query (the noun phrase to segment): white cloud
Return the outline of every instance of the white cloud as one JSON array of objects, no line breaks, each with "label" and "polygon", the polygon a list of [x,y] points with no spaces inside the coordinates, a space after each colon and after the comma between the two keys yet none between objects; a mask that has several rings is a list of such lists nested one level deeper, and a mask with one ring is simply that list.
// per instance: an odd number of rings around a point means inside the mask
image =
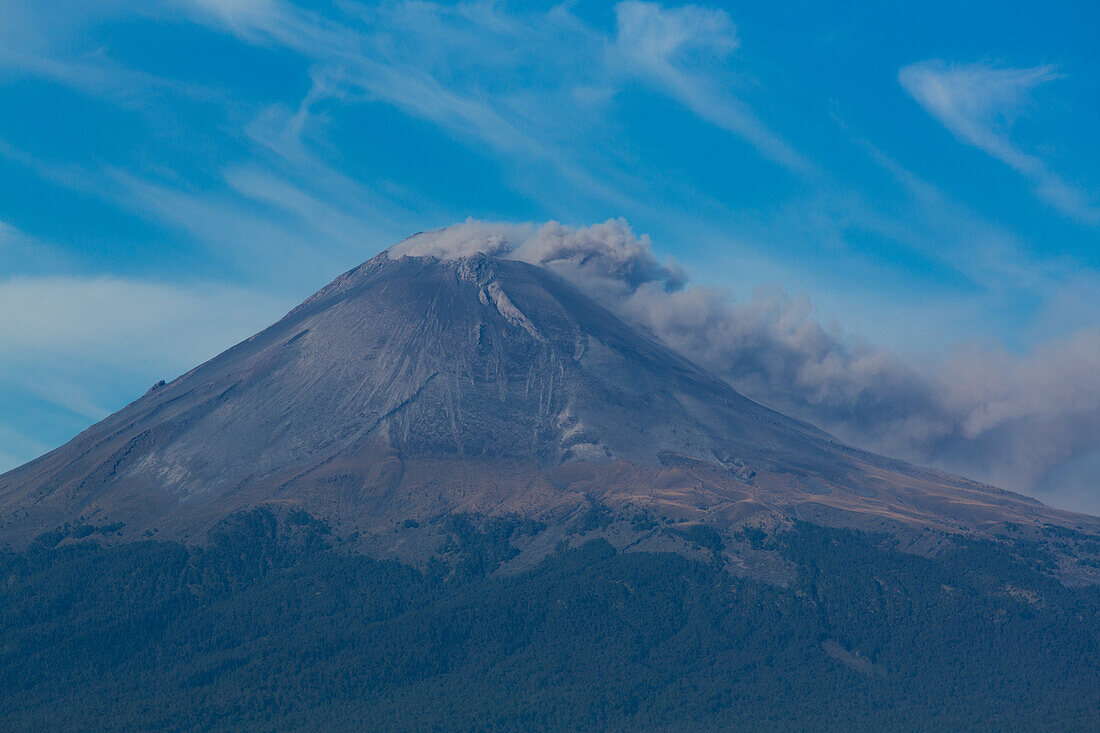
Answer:
[{"label": "white cloud", "polygon": [[0,220],[0,272],[40,273],[57,268],[63,259],[56,247],[35,239],[9,223]]},{"label": "white cloud", "polygon": [[[575,62],[579,57],[596,57],[599,40],[561,7],[544,14],[510,13],[492,4],[462,4],[454,7],[430,2],[401,2],[377,6],[346,2],[337,20],[309,12],[280,0],[269,0],[259,8],[227,15],[216,2],[193,3],[199,19],[255,44],[276,44],[300,54],[313,63],[314,87],[306,101],[385,102],[413,117],[428,120],[459,141],[498,154],[515,173],[515,184],[551,203],[550,180],[531,171],[532,166],[552,172],[562,188],[622,207],[630,199],[605,181],[608,175],[593,175],[582,151],[574,150],[579,139],[568,130],[580,111],[573,93],[579,78],[605,80],[604,70]],[[537,96],[524,86],[537,80],[543,84]],[[516,64],[526,64],[525,73],[517,73]]]},{"label": "white cloud", "polygon": [[13,226],[3,221],[0,221],[0,253],[6,253],[17,248],[26,247],[29,240],[23,233]]},{"label": "white cloud", "polygon": [[190,0],[197,8],[218,17],[225,22],[240,28],[250,28],[262,25],[276,15],[281,12],[279,0]]},{"label": "white cloud", "polygon": [[690,5],[668,9],[656,3],[627,0],[615,6],[617,25],[615,45],[618,55],[617,62],[630,72],[652,83],[708,122],[742,137],[764,156],[795,170],[808,171],[811,167],[804,157],[757,118],[745,103],[732,94],[733,81],[723,64],[740,45],[734,23],[725,11]]},{"label": "white cloud", "polygon": [[155,93],[167,93],[199,99],[209,99],[217,96],[215,91],[193,84],[186,84],[127,68],[113,61],[99,49],[84,55],[73,61],[61,60],[48,56],[23,53],[7,48],[0,47],[0,69],[10,69],[25,75],[53,81],[96,96],[109,97],[127,106],[142,107],[148,104],[150,96]]},{"label": "white cloud", "polygon": [[[323,239],[338,251],[365,239],[385,243],[386,237],[455,218],[457,211],[442,211],[367,172],[349,176],[324,139],[325,112],[333,103],[385,103],[432,124],[500,169],[507,187],[537,203],[543,212],[565,219],[617,213],[636,215],[650,208],[654,185],[662,201],[691,201],[691,214],[669,202],[661,216],[682,230],[701,227],[701,208],[729,213],[688,181],[640,166],[640,152],[626,146],[604,109],[626,82],[639,80],[693,110],[701,118],[748,140],[766,156],[798,168],[799,158],[734,96],[731,52],[737,48],[736,30],[725,12],[696,7],[675,8],[625,3],[617,9],[617,28],[609,34],[590,26],[562,5],[547,11],[488,3],[395,2],[372,6],[349,1],[327,15],[282,0],[190,1],[146,5],[141,12],[163,19],[194,19],[254,45],[281,47],[300,54],[311,66],[312,85],[296,110],[277,104],[249,110],[247,102],[223,100],[230,129],[249,116],[241,139],[247,146],[213,162],[214,186],[161,161],[139,169],[128,163],[104,171],[47,164],[0,145],[0,154],[26,165],[53,182],[116,202],[122,209],[183,229],[221,255],[240,251],[235,259],[246,268],[265,261],[254,255],[286,249],[281,258],[294,258]],[[100,52],[74,60],[61,48],[56,61],[42,48],[34,51],[59,79],[80,68],[69,82],[126,104],[125,91],[152,80],[108,62]],[[184,94],[186,88],[166,82],[160,88]],[[349,224],[362,226],[369,235],[358,235]]]},{"label": "white cloud", "polygon": [[287,301],[237,287],[217,284],[182,285],[109,277],[52,276],[48,277],[19,277],[0,282],[0,340],[0,360],[21,363],[43,361],[56,357],[94,361],[101,364],[132,365],[136,360],[154,367],[187,366],[195,357],[209,356],[263,326],[288,305]]},{"label": "white cloud", "polygon": [[1062,213],[1086,223],[1100,223],[1100,211],[1085,192],[1074,187],[1050,169],[1043,159],[1020,148],[1011,140],[1009,133],[1013,120],[1025,111],[1032,91],[1038,86],[1061,77],[1051,65],[1023,69],[993,66],[985,63],[949,65],[937,59],[905,66],[899,72],[898,79],[907,92],[930,114],[940,122],[958,139],[983,151],[1008,165],[1032,181],[1038,195]]},{"label": "white cloud", "polygon": [[347,98],[350,93],[392,104],[411,115],[431,121],[461,140],[490,146],[494,151],[552,168],[567,184],[621,206],[625,201],[619,187],[607,185],[607,169],[598,177],[591,174],[590,151],[577,150],[576,126],[589,120],[590,100],[606,100],[628,79],[641,79],[686,107],[706,121],[745,139],[766,157],[794,169],[807,170],[807,161],[754,115],[747,104],[733,96],[727,63],[738,44],[735,29],[726,12],[691,6],[669,9],[651,3],[623,2],[616,6],[616,34],[610,38],[584,23],[561,5],[547,12],[512,12],[496,4],[477,3],[454,6],[428,2],[404,2],[369,8],[349,1],[340,20],[323,17],[278,0],[264,2],[262,8],[227,15],[218,3],[198,2],[199,17],[252,42],[273,42],[296,51],[327,69],[333,83],[330,94]]},{"label": "white cloud", "polygon": [[[285,122],[269,112],[260,118],[269,129],[251,131],[259,153],[250,164],[228,164],[214,172],[224,185],[191,186],[175,177],[165,179],[118,168],[88,169],[74,165],[59,166],[20,151],[0,139],[0,157],[27,168],[45,180],[84,195],[101,198],[130,213],[188,233],[199,243],[209,248],[208,257],[240,276],[297,287],[316,285],[338,268],[350,266],[412,228],[416,207],[395,203],[396,195],[385,191],[386,181],[375,181],[373,188],[355,182],[306,152],[294,134],[278,131]],[[0,221],[0,264],[12,262],[12,272],[36,272],[66,269],[57,247],[33,241]]]}]

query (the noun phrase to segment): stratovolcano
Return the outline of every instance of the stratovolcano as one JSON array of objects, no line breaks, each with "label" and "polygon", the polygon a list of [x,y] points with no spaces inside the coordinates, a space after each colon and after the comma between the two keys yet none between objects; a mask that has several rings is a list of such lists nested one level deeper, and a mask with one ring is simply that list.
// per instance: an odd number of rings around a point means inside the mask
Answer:
[{"label": "stratovolcano", "polygon": [[112,537],[158,536],[200,542],[209,528],[236,511],[263,506],[307,511],[377,551],[389,552],[394,525],[417,524],[453,514],[524,515],[554,526],[597,502],[625,515],[643,513],[682,523],[711,525],[718,531],[794,520],[894,533],[916,547],[933,547],[944,534],[1035,533],[1046,525],[1100,530],[1100,520],[1051,509],[1020,495],[856,450],[813,427],[749,400],[725,382],[623,321],[544,267],[479,253],[453,259],[402,255],[397,251],[382,253],[334,280],[270,327],[130,404],[52,452],[0,477],[0,536],[18,546],[57,526],[118,526]]}]

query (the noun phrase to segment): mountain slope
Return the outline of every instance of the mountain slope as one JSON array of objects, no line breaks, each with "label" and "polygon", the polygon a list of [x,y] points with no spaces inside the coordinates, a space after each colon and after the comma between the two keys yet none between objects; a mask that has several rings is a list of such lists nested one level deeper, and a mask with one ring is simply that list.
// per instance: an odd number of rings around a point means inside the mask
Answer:
[{"label": "mountain slope", "polygon": [[382,538],[400,522],[415,523],[450,514],[525,515],[558,524],[595,501],[619,511],[641,511],[683,522],[704,522],[724,530],[742,522],[806,521],[895,532],[913,542],[929,532],[982,533],[1006,528],[1036,535],[1045,525],[1100,531],[1100,520],[1049,509],[1025,497],[847,448],[817,429],[760,406],[654,340],[632,329],[554,274],[529,264],[477,255],[454,260],[382,254],[334,280],[277,323],[102,421],[60,448],[0,478],[0,537],[18,546],[59,525],[116,526],[124,538],[148,534],[199,541],[213,524],[236,511],[262,505],[302,509],[330,521],[340,534]]}]

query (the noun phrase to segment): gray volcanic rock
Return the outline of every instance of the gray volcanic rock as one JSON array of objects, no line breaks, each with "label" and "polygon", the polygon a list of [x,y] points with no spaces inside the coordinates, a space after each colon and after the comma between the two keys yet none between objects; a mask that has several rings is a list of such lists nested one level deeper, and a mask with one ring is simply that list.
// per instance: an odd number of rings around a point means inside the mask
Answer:
[{"label": "gray volcanic rock", "polygon": [[729,527],[741,522],[792,519],[872,529],[973,533],[1014,525],[1100,528],[1097,519],[1052,510],[1022,496],[847,448],[827,434],[748,400],[722,381],[624,323],[555,275],[533,265],[479,255],[453,260],[382,254],[334,280],[274,325],[166,385],[161,385],[56,450],[0,477],[0,538],[17,545],[61,524],[124,524],[123,534],[200,539],[211,525],[235,511],[261,505],[300,508],[327,519],[341,532],[381,537],[398,523],[460,512],[525,515],[560,520],[597,499],[610,507]]}]

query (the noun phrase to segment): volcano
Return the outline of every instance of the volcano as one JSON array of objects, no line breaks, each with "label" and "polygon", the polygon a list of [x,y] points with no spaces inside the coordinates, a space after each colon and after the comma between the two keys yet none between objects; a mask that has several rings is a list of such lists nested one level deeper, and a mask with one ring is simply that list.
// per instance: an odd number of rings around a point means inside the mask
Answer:
[{"label": "volcano", "polygon": [[1100,687],[1100,519],[1053,510],[1026,497],[851,448],[812,426],[762,406],[611,313],[546,267],[477,252],[454,258],[420,256],[399,245],[341,276],[268,328],[168,384],[164,383],[54,451],[0,479],[0,728],[7,730],[824,730],[1095,729]]},{"label": "volcano", "polygon": [[1050,509],[1026,497],[848,447],[816,428],[755,403],[725,382],[624,322],[548,269],[479,253],[455,259],[404,256],[395,248],[343,274],[270,327],[167,384],[163,383],[54,451],[0,477],[0,538],[17,547],[58,526],[114,526],[122,539],[151,535],[201,543],[206,530],[234,512],[261,506],[308,512],[384,551],[395,524],[413,525],[451,514],[520,515],[557,525],[596,502],[615,511],[729,528],[794,521],[893,533],[918,547],[931,536],[989,534],[1009,526],[1024,534],[1052,526],[1100,531],[1100,520]]}]

